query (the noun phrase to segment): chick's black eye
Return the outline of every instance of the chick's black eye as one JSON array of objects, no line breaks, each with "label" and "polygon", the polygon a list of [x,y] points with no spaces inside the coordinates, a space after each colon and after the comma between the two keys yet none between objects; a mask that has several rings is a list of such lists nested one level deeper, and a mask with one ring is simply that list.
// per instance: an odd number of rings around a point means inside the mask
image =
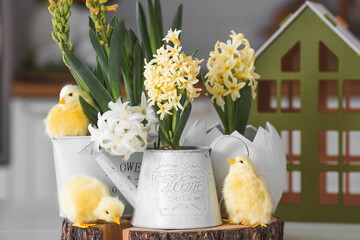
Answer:
[{"label": "chick's black eye", "polygon": [[69,93],[70,98],[72,96],[74,95],[71,93]]},{"label": "chick's black eye", "polygon": [[239,162],[243,164],[243,161],[242,160]]},{"label": "chick's black eye", "polygon": [[110,213],[106,210],[105,213],[108,214]]}]

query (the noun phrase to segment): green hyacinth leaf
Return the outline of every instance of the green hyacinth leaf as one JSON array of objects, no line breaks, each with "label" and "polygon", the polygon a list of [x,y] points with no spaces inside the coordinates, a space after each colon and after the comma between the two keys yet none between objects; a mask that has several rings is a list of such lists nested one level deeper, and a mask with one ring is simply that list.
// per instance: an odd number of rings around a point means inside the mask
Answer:
[{"label": "green hyacinth leaf", "polygon": [[[71,67],[72,66],[68,66],[69,70],[73,77],[79,87],[87,93],[90,94],[90,90],[89,89],[84,82],[76,73]],[[63,56],[64,58],[66,57],[64,56]]]},{"label": "green hyacinth leaf", "polygon": [[123,62],[126,58],[126,62],[129,55],[130,56],[132,49],[131,41],[130,38],[129,34],[129,30],[128,28],[125,32],[124,45],[124,53],[126,57],[123,58]]},{"label": "green hyacinth leaf", "polygon": [[133,52],[132,54],[133,45],[131,40],[130,37],[129,30],[131,29],[127,29],[125,32],[124,45],[124,49],[122,63],[122,69],[126,76],[129,77],[128,75],[129,69],[130,71],[131,66],[129,62],[132,57]]},{"label": "green hyacinth leaf", "polygon": [[225,97],[225,104],[224,108],[226,113],[228,113],[224,115],[227,116],[227,132],[226,130],[225,134],[230,134],[235,130],[234,119],[234,111],[235,113],[234,107],[235,105],[232,99],[230,94],[226,96]]},{"label": "green hyacinth leaf", "polygon": [[98,37],[96,35],[95,31],[93,31],[90,27],[89,32],[90,40],[95,51],[100,64],[103,71],[103,76],[104,76],[106,81],[107,81],[108,86],[110,86],[109,82],[108,69],[108,64],[107,55],[105,50],[103,46],[100,45]]},{"label": "green hyacinth leaf", "polygon": [[180,139],[183,131],[188,120],[191,112],[192,106],[191,102],[188,102],[186,106],[181,115],[180,120],[179,120],[175,130],[174,139],[174,147],[176,148],[179,144]]},{"label": "green hyacinth leaf", "polygon": [[247,84],[240,90],[240,98],[237,99],[235,103],[234,124],[235,130],[237,130],[240,134],[244,134],[249,117],[251,107],[252,99],[252,93],[251,88],[252,87]]},{"label": "green hyacinth leaf", "polygon": [[122,18],[117,24],[114,29],[112,35],[110,43],[110,49],[108,67],[109,65],[109,80],[110,88],[112,93],[113,99],[117,100],[122,94],[121,83],[121,67],[124,49],[125,35],[125,24]]},{"label": "green hyacinth leaf", "polygon": [[94,74],[97,78],[103,85],[105,84],[102,71],[98,58],[96,58],[96,67],[93,71]]},{"label": "green hyacinth leaf", "polygon": [[135,44],[138,40],[137,36],[136,35],[133,31],[132,29],[128,29],[129,36],[131,41],[134,46]]},{"label": "green hyacinth leaf", "polygon": [[76,75],[80,78],[89,90],[91,95],[93,96],[96,102],[102,111],[103,112],[109,110],[108,105],[109,102],[114,100],[103,85],[99,81],[89,68],[77,57],[76,57],[74,53],[68,50],[64,50],[64,55],[68,63],[73,70]]},{"label": "green hyacinth leaf", "polygon": [[172,30],[181,30],[182,26],[182,14],[183,6],[184,5],[180,4],[177,9],[172,22]]},{"label": "green hyacinth leaf", "polygon": [[[178,122],[180,119],[180,118],[182,111],[178,110],[175,114],[176,114],[173,118],[173,128],[171,129],[176,129],[176,126]],[[179,102],[181,105],[182,106],[184,107],[187,97],[187,92],[186,88],[183,92]]]},{"label": "green hyacinth leaf", "polygon": [[192,57],[197,53],[199,49],[198,48],[194,48],[196,49],[193,49],[186,54],[187,56],[191,56]]},{"label": "green hyacinth leaf", "polygon": [[95,23],[93,21],[91,17],[88,17],[89,21],[89,28],[93,30],[95,32],[96,31],[95,27]]},{"label": "green hyacinth leaf", "polygon": [[136,5],[136,20],[139,33],[141,42],[144,44],[145,56],[149,62],[152,58],[152,54],[150,41],[148,32],[147,27],[145,15],[143,8],[140,2],[137,2]]},{"label": "green hyacinth leaf", "polygon": [[80,96],[79,97],[79,101],[81,105],[83,110],[93,124],[97,125],[98,117],[98,111],[90,104],[86,101]]},{"label": "green hyacinth leaf", "polygon": [[155,54],[157,49],[162,46],[162,40],[161,42],[162,37],[160,35],[159,37],[158,27],[156,21],[156,17],[153,4],[152,5],[152,0],[147,0],[148,12],[149,19],[150,33],[150,41],[152,52],[152,54]]},{"label": "green hyacinth leaf", "polygon": [[162,44],[162,39],[164,35],[163,27],[162,14],[161,5],[159,0],[154,0],[154,6],[155,18],[158,32],[160,41],[160,45],[159,48]]},{"label": "green hyacinth leaf", "polygon": [[[116,15],[114,15],[111,19],[108,25],[108,28],[107,33],[108,39],[111,39],[112,35],[113,32],[116,26],[119,21]],[[109,27],[110,25],[110,29]],[[111,42],[110,43],[111,45]]]},{"label": "green hyacinth leaf", "polygon": [[111,19],[109,23],[109,25],[112,29],[116,29],[115,28],[119,21],[116,15],[114,15]]},{"label": "green hyacinth leaf", "polygon": [[[164,120],[161,120],[159,115],[157,114],[155,115],[157,116],[159,123],[159,132],[163,134],[163,137],[161,137],[161,141],[164,143],[163,139],[165,138],[167,140],[168,144],[168,146],[171,141],[170,140],[169,131]],[[160,108],[156,105],[153,105],[153,109],[155,113],[157,113],[159,109]]]},{"label": "green hyacinth leaf", "polygon": [[141,102],[141,97],[143,89],[144,83],[144,78],[143,74],[144,70],[144,60],[142,48],[138,42],[136,42],[134,49],[134,54],[133,75],[133,91],[134,95],[133,96],[133,101],[134,99],[133,105],[139,105]]}]

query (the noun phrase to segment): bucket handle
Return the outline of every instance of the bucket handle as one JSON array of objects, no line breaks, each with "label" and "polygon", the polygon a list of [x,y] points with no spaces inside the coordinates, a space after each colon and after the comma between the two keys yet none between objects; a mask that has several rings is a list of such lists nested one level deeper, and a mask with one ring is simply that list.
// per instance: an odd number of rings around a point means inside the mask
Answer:
[{"label": "bucket handle", "polygon": [[210,154],[213,148],[214,150],[214,148],[219,142],[220,141],[226,138],[231,137],[235,138],[236,139],[241,141],[245,147],[247,152],[247,156],[249,157],[249,149],[244,141],[240,138],[236,136],[230,135],[223,135],[219,137],[214,140],[210,146]]}]

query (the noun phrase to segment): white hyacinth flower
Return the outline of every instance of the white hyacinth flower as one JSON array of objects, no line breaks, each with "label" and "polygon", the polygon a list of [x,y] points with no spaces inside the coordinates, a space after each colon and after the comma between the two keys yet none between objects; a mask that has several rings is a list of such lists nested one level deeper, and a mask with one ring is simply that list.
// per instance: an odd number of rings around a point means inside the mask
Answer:
[{"label": "white hyacinth flower", "polygon": [[152,125],[157,124],[157,119],[153,110],[147,103],[144,93],[142,96],[141,107],[137,106],[133,107],[129,106],[129,102],[123,102],[119,99],[115,102],[109,102],[108,106],[111,109],[102,115],[99,113],[97,124],[99,128],[89,125],[88,129],[91,134],[91,141],[94,141],[95,150],[99,151],[103,149],[113,155],[124,155],[123,161],[129,160],[130,155],[136,152],[142,152],[146,150],[148,144],[147,141],[149,137],[149,131]]},{"label": "white hyacinth flower", "polygon": [[147,122],[146,126],[145,127],[147,130],[148,131],[150,130],[151,126],[158,124],[158,118],[157,118],[153,109],[152,106],[149,105],[146,99],[146,97],[144,93],[142,93],[141,102],[140,106],[136,106],[132,108],[133,110],[131,111],[139,112]]}]

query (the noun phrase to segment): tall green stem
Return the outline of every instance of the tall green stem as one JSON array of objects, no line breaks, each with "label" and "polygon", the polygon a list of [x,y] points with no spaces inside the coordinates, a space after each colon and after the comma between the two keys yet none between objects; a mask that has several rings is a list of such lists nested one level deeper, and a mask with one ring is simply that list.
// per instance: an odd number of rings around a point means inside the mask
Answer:
[{"label": "tall green stem", "polygon": [[108,57],[110,52],[109,45],[109,39],[107,39],[104,29],[102,29],[100,33],[100,34],[102,38],[101,38],[104,42],[104,47],[107,55]]},{"label": "tall green stem", "polygon": [[174,108],[172,112],[173,112],[172,119],[172,125],[171,129],[175,131],[177,124],[177,112],[175,108]]}]

